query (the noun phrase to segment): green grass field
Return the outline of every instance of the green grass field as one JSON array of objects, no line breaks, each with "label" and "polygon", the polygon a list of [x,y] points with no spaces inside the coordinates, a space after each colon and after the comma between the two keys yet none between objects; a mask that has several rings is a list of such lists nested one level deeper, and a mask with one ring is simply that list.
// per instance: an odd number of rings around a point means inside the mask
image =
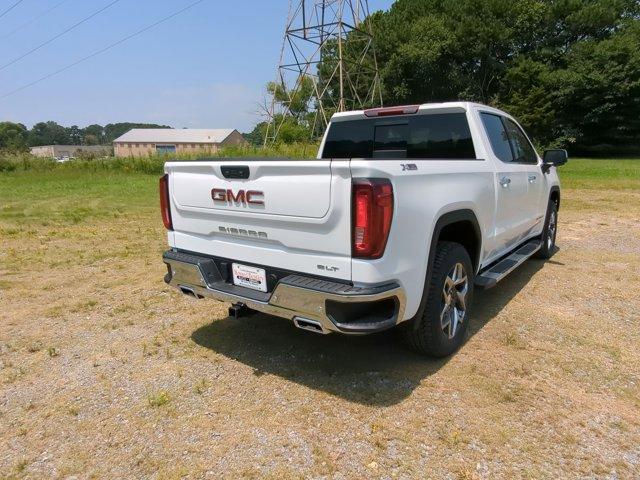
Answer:
[{"label": "green grass field", "polygon": [[21,222],[51,224],[72,222],[77,223],[85,219],[93,219],[156,207],[157,193],[157,175],[102,171],[98,172],[64,169],[47,172],[36,171],[16,172],[0,174],[0,221]]},{"label": "green grass field", "polygon": [[[49,170],[39,169],[13,171],[0,173],[0,219],[3,228],[9,223],[37,222],[42,224],[77,223],[86,220],[119,215],[157,208],[157,178],[162,169],[154,165],[148,173],[140,173],[142,164],[132,164],[128,173],[122,161],[115,159],[116,165],[109,166],[108,161],[92,166],[88,162],[56,164]],[[560,175],[563,187],[569,189],[640,190],[640,159],[610,160],[572,159],[567,165],[560,168]],[[153,162],[157,159],[145,159]]]},{"label": "green grass field", "polygon": [[559,168],[559,172],[563,187],[569,188],[592,189],[604,189],[621,190],[630,189],[635,190],[640,189],[640,159],[570,159],[568,164]]}]

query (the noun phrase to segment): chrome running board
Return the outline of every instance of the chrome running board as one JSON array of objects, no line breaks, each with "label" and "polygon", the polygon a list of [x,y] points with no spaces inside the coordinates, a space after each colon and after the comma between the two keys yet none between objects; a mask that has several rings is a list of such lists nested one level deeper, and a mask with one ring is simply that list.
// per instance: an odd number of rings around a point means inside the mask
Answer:
[{"label": "chrome running board", "polygon": [[504,278],[538,251],[542,246],[542,240],[533,240],[526,243],[504,258],[486,270],[478,274],[474,282],[476,286],[482,289],[487,289],[491,288]]}]

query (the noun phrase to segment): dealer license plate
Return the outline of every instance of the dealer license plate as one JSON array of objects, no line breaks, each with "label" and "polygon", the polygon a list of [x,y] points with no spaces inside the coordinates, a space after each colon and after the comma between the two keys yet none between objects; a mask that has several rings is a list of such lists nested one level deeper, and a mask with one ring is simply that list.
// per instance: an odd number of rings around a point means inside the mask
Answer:
[{"label": "dealer license plate", "polygon": [[264,269],[233,263],[232,266],[233,284],[240,286],[245,287],[264,292],[267,292],[266,273]]}]

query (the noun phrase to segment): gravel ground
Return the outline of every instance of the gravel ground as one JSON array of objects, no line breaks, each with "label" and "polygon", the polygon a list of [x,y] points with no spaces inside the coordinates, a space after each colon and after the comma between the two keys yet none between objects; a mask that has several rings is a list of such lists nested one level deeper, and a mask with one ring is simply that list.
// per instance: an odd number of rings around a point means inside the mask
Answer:
[{"label": "gravel ground", "polygon": [[259,314],[238,320],[226,317],[227,305],[209,300],[195,301],[168,288],[162,283],[164,237],[156,211],[141,216],[127,215],[54,227],[37,225],[3,230],[0,257],[0,478],[440,478],[444,479],[543,478],[640,478],[640,194],[636,191],[568,190],[560,214],[559,252],[548,262],[531,260],[493,290],[476,294],[469,339],[460,351],[444,361],[426,360],[406,350],[392,332],[368,337],[321,336],[299,330],[285,320]]}]

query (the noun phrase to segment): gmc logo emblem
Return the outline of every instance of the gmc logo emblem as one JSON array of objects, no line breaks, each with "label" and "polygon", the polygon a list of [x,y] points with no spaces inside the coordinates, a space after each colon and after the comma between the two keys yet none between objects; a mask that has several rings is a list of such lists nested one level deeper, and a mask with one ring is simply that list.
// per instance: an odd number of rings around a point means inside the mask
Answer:
[{"label": "gmc logo emblem", "polygon": [[249,191],[240,190],[235,193],[230,189],[213,188],[211,191],[211,195],[214,202],[237,203],[244,204],[244,203],[252,205],[264,205],[264,194],[262,191],[248,190]]}]

